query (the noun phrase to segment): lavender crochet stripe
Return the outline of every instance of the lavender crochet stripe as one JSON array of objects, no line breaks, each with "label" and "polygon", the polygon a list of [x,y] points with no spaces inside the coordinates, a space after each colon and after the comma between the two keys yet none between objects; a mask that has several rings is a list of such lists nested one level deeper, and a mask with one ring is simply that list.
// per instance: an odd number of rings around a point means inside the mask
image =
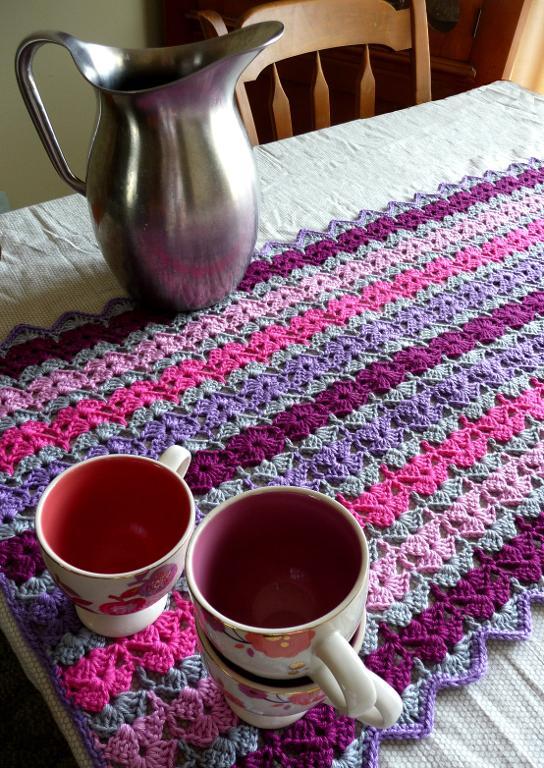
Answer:
[{"label": "lavender crochet stripe", "polygon": [[[524,171],[520,165],[512,165],[506,173],[518,174],[510,182],[495,174],[489,174],[485,192],[482,196],[488,205],[495,200],[506,199],[506,195],[497,188],[488,186],[490,181],[500,179],[503,187],[511,187],[510,193],[515,199],[532,189],[542,190],[541,178],[527,178],[527,166]],[[417,227],[402,228],[380,240],[364,238],[365,242],[354,250],[348,247],[347,252],[337,248],[332,255],[326,250],[326,260],[317,259],[320,269],[326,268],[333,254],[342,261],[350,257],[354,251],[360,256],[368,247],[379,247],[383,241],[394,245],[398,237],[422,236],[434,230],[440,218],[431,219],[429,226],[425,221],[420,222]],[[32,338],[36,336],[49,337],[63,328],[64,332],[71,329],[77,329],[77,313],[67,313],[49,330],[32,328],[28,326],[18,326],[10,335],[5,343],[0,346],[0,350],[8,351],[21,335]],[[446,211],[439,195],[416,195],[413,203],[400,203],[389,206],[386,217],[403,211],[409,214],[414,210],[440,202],[442,212]],[[376,230],[376,222],[380,221],[384,214],[373,211],[362,211],[357,222],[333,222],[330,226],[325,238],[340,229],[344,235],[346,229],[351,229],[369,222]],[[155,316],[154,330],[162,330],[183,327],[186,322],[199,318],[206,311],[201,311],[177,317],[173,323],[160,325],[161,315]],[[446,220],[441,223],[447,227],[454,224],[460,212],[464,215],[482,210],[484,203],[473,203],[469,206],[461,205],[458,211],[452,209],[447,212]],[[314,243],[316,239],[321,243],[325,240],[323,233],[314,233],[302,229],[293,246],[300,247]],[[276,286],[278,280],[290,280],[291,270],[280,269],[281,275],[274,276],[274,283],[270,285],[260,283],[255,286],[255,295],[263,297],[271,288]],[[284,257],[285,244],[266,244],[260,255],[266,254],[267,258]],[[446,185],[442,192],[466,188],[471,189],[481,181],[467,176],[459,186]],[[245,289],[234,293],[216,306],[215,311],[220,312],[227,306],[246,294]],[[107,306],[107,316],[118,314],[119,306],[126,306],[126,299],[116,299]],[[139,331],[133,332],[132,343],[140,341],[142,324],[141,313],[135,312],[135,321]],[[131,318],[123,318],[124,321],[117,330],[121,334],[119,340],[123,339],[131,323]],[[302,265],[294,268],[292,280],[296,282],[302,276],[298,269],[308,269],[308,265]],[[543,176],[541,167],[537,160],[533,164]],[[100,315],[93,316],[102,324],[104,318]],[[280,253],[275,253],[276,248],[280,249]],[[82,315],[86,320],[90,315]],[[311,260],[315,261],[315,253]]]},{"label": "lavender crochet stripe", "polygon": [[[312,448],[313,437],[307,438],[296,451],[273,458],[278,473],[271,482],[314,485],[317,478],[320,489],[325,492],[357,495],[367,485],[377,482],[380,465],[384,460],[392,465],[403,463],[418,452],[420,440],[443,438],[456,426],[460,413],[469,414],[471,418],[477,418],[493,405],[497,391],[515,395],[522,391],[527,384],[526,368],[538,376],[544,374],[544,336],[541,321],[535,321],[524,329],[534,337],[520,343],[519,332],[513,332],[485,349],[470,353],[455,363],[448,363],[433,371],[428,390],[406,398],[401,397],[403,390],[410,394],[410,384],[400,384],[381,405],[366,406],[352,413],[345,429],[337,425],[318,430],[321,449]],[[11,534],[11,521],[26,508],[33,508],[46,485],[69,464],[59,460],[59,449],[43,449],[39,455],[50,458],[45,466],[39,466],[20,474],[25,479],[14,488],[13,481],[0,483],[0,538]],[[140,433],[136,447],[138,453],[156,457],[169,443],[154,443],[159,435],[156,422],[144,422],[143,426],[134,423],[132,430],[134,434]],[[72,453],[80,459],[108,452],[130,451],[134,448],[127,438],[110,437],[103,448],[96,442],[83,448]],[[199,498],[199,509],[205,510],[218,504],[217,489]],[[350,457],[352,446],[356,446],[364,466],[355,469],[352,458],[344,461],[343,456]],[[190,434],[183,434],[178,423],[174,439],[189,445]],[[264,467],[258,465],[247,482],[256,485]],[[330,467],[330,477],[324,476],[319,466]],[[394,420],[403,425],[392,430],[391,424]],[[470,357],[477,359],[467,367]],[[434,400],[435,404],[429,410],[429,403]],[[225,411],[223,419],[231,415]],[[474,397],[477,405],[470,404]]]},{"label": "lavender crochet stripe", "polygon": [[[44,449],[41,455],[57,460],[70,455],[80,459],[105,442],[108,449],[118,451],[123,442],[119,443],[119,433],[128,429],[132,435],[140,434],[138,450],[147,450],[141,444],[143,439],[154,440],[155,446],[148,455],[156,456],[174,440],[184,440],[192,448],[191,439],[197,432],[208,431],[207,437],[211,442],[224,439],[221,430],[226,419],[232,420],[240,414],[244,417],[236,428],[229,420],[228,435],[236,434],[253,419],[245,414],[266,412],[271,416],[285,407],[285,395],[290,391],[310,398],[337,378],[337,372],[332,380],[329,375],[339,368],[353,375],[371,362],[414,342],[413,334],[420,332],[420,339],[427,341],[437,335],[436,329],[426,330],[430,323],[463,323],[483,310],[490,310],[502,305],[510,289],[510,300],[514,297],[522,298],[529,290],[529,281],[537,283],[542,275],[542,265],[533,255],[524,259],[518,255],[509,257],[509,264],[500,271],[490,270],[473,284],[458,277],[451,279],[447,293],[432,296],[422,307],[409,306],[394,313],[391,320],[357,325],[349,330],[359,338],[348,337],[339,329],[326,344],[327,334],[318,334],[314,344],[301,350],[314,352],[313,358],[300,353],[301,347],[294,347],[299,356],[290,358],[289,351],[277,354],[271,362],[273,369],[282,368],[282,374],[268,374],[266,365],[262,375],[255,375],[256,370],[235,373],[223,388],[216,385],[198,388],[195,392],[186,394],[179,405],[157,402],[144,411],[140,409],[126,428],[115,425],[101,425],[94,433],[86,433],[76,441],[69,455],[59,449]],[[38,457],[30,457],[22,462],[15,476],[24,474],[42,463]],[[4,429],[19,421],[6,418],[1,421]],[[195,416],[205,416],[205,427],[196,420]],[[181,408],[190,413],[186,416],[177,415]],[[14,480],[3,476],[1,481],[10,483]],[[194,447],[202,447],[202,436]],[[400,342],[399,331],[407,332]],[[270,401],[274,401],[272,408],[267,407]],[[149,416],[156,416],[150,423]]]},{"label": "lavender crochet stripe", "polygon": [[[173,440],[183,440],[193,449],[221,450],[253,424],[265,424],[298,402],[311,403],[326,387],[350,381],[376,361],[392,362],[400,351],[440,348],[433,342],[450,330],[457,340],[459,328],[467,327],[469,346],[460,345],[457,358],[429,356],[426,367],[411,366],[410,375],[339,415],[331,409],[328,422],[264,461],[236,471],[230,479],[197,495],[202,513],[226,496],[254,485],[283,482],[318,485],[328,493],[357,495],[378,478],[380,462],[399,467],[418,452],[422,439],[447,438],[457,427],[461,413],[475,420],[493,406],[498,392],[516,396],[529,387],[529,377],[544,377],[544,321],[541,317],[542,249],[539,245],[471,273],[458,276],[388,307],[380,315],[366,312],[343,327],[315,335],[308,346],[295,345],[272,357],[269,366],[254,365],[230,377],[224,385],[204,384],[186,392],[176,406],[159,402],[136,411],[124,429],[105,424],[79,437],[68,452],[47,448],[23,460],[14,476],[0,481],[0,539],[17,534],[28,538],[35,501],[50,479],[75,458],[120,450],[156,455]],[[523,590],[485,622],[470,613],[461,641],[434,667],[418,661],[414,682],[404,690],[405,711],[398,725],[383,734],[370,729],[333,743],[343,745],[327,768],[376,768],[381,738],[415,738],[430,731],[436,694],[441,687],[469,682],[481,674],[487,636],[510,639],[530,633],[530,600],[544,601],[544,589],[527,581],[523,557],[525,542],[536,564],[544,534],[541,506],[544,498],[542,482],[535,477],[531,492],[514,506],[497,504],[494,521],[477,540],[460,536],[456,554],[434,573],[417,572],[407,594],[384,611],[370,614],[363,654],[378,652],[380,627],[402,629],[429,610],[436,589],[476,583],[477,574],[508,567],[509,542],[513,542],[520,581],[510,579],[510,590]],[[448,227],[450,212],[484,210],[500,193],[506,200],[544,180],[543,164],[536,161],[509,169],[512,179],[498,173],[441,188],[439,196],[418,196],[415,206],[391,204],[386,214],[366,211],[357,224],[334,222],[328,233],[336,239],[333,250],[317,233],[302,232],[293,250],[275,243],[266,247],[249,276],[247,289],[264,298],[276,280],[297,280],[297,270],[327,269],[337,260],[358,256],[398,236]],[[121,693],[99,714],[84,713],[67,700],[52,663],[70,666],[93,648],[103,647],[104,639],[82,631],[73,611],[61,608],[54,627],[36,631],[32,622],[40,616],[40,600],[60,594],[47,572],[16,585],[1,575],[0,585],[25,638],[36,651],[40,664],[50,671],[57,695],[83,738],[94,766],[105,766],[103,746],[119,727],[147,714],[153,695],[169,701],[205,674],[199,657],[189,657],[160,677],[139,669],[131,690]],[[378,540],[395,545],[423,526],[427,510],[445,510],[466,492],[465,481],[480,483],[541,444],[541,422],[528,416],[523,430],[499,445],[490,445],[487,455],[467,468],[457,467],[434,494],[420,499],[386,530],[368,529],[372,561],[380,554]],[[178,743],[177,763],[209,768],[236,764],[241,768],[265,768],[266,763],[266,735],[246,726],[237,726],[207,749],[194,749],[184,741]],[[180,329],[186,319],[169,324],[156,317],[149,326],[135,315],[129,318],[118,341],[128,347],[164,328]],[[307,716],[295,738],[323,723],[323,740],[346,725],[322,709]],[[77,366],[99,350],[83,340],[80,353],[52,366]],[[47,403],[45,422],[53,416],[63,399]],[[40,354],[51,350],[45,331],[36,330],[35,338],[45,342]],[[232,410],[217,407],[228,394],[235,402]],[[63,327],[77,330],[77,317],[64,318]],[[487,316],[498,319],[494,330],[480,322]],[[291,737],[290,731],[273,738],[278,746]],[[13,423],[24,423],[29,413],[15,413]],[[32,336],[32,329],[25,329],[11,341]],[[30,381],[32,369],[28,367],[18,382]],[[446,595],[444,605],[455,607],[455,598]],[[297,249],[304,249],[302,266],[298,265]],[[146,376],[161,370],[165,357]],[[357,285],[357,290],[373,281],[371,276]],[[423,254],[421,263],[434,258],[434,254]],[[210,419],[203,431],[199,421]],[[474,567],[473,554],[483,566]],[[46,356],[40,370],[47,371]]]}]

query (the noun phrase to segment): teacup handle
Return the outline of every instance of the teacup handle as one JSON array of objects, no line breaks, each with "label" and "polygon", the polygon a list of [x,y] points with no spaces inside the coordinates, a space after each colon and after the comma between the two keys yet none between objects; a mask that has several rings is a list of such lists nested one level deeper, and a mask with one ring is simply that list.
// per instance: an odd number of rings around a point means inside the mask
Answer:
[{"label": "teacup handle", "polygon": [[189,467],[192,458],[190,452],[182,446],[176,445],[172,445],[163,452],[157,461],[176,472],[182,479],[184,477]]},{"label": "teacup handle", "polygon": [[389,727],[397,721],[402,711],[402,701],[398,693],[381,678],[366,668],[357,653],[346,639],[338,632],[333,632],[314,648],[314,653],[324,663],[311,672],[311,677],[325,693],[333,706],[339,711],[370,725],[380,728]]}]

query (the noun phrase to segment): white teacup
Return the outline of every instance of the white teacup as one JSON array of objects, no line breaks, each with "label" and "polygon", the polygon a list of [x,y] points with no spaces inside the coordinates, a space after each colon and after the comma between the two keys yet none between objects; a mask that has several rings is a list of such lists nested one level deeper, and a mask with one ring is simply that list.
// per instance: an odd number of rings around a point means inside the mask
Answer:
[{"label": "white teacup", "polygon": [[[301,718],[309,709],[320,703],[328,703],[325,693],[309,678],[302,678],[287,680],[267,679],[249,675],[239,668],[232,665],[214,648],[197,623],[196,628],[201,653],[209,673],[222,688],[225,698],[230,707],[241,719],[250,724],[264,729],[279,728],[289,725]],[[385,714],[374,708],[358,719],[363,723],[383,728],[393,725],[401,714],[402,704],[399,709],[391,709]],[[364,627],[360,626],[349,642],[355,653],[359,653],[364,637]],[[374,675],[379,698],[384,694],[382,689],[388,685],[380,678]]]},{"label": "white teacup", "polygon": [[[284,727],[301,718],[310,708],[326,700],[326,695],[315,683],[307,678],[291,679],[287,681],[250,676],[231,664],[214,648],[197,623],[196,627],[200,651],[209,673],[220,686],[227,702],[239,718],[252,725],[267,729]],[[358,654],[364,638],[364,629],[360,626],[351,641],[354,651]]]},{"label": "white teacup", "polygon": [[90,629],[105,636],[117,637],[132,634],[143,629],[154,621],[164,609],[168,594],[183,571],[186,549],[195,521],[194,497],[183,479],[191,459],[189,452],[180,446],[170,446],[158,460],[129,455],[112,455],[88,459],[64,471],[51,482],[40,499],[36,514],[36,531],[46,565],[58,585],[74,603],[81,621]]},{"label": "white teacup", "polygon": [[362,716],[376,707],[382,712],[381,721],[388,723],[394,713],[399,717],[402,706],[399,695],[386,683],[368,670],[349,642],[358,626],[364,627],[369,564],[367,544],[360,525],[340,503],[318,492],[296,487],[270,486],[243,493],[221,504],[202,521],[192,537],[187,551],[186,574],[199,626],[215,648],[230,662],[251,674],[267,679],[285,679],[308,676],[321,688],[337,709],[354,717]]}]

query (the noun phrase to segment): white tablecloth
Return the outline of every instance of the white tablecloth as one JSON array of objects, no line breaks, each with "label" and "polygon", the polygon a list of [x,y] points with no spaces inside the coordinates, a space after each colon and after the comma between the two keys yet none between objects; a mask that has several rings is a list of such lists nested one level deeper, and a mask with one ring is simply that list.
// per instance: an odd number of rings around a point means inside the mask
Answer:
[{"label": "white tablecloth", "polygon": [[[270,240],[294,240],[300,228],[324,230],[333,218],[354,219],[362,208],[380,209],[392,200],[410,200],[416,192],[433,192],[441,181],[457,182],[465,175],[481,175],[486,169],[503,170],[511,163],[534,157],[544,158],[544,98],[509,83],[500,82],[444,100],[364,121],[358,121],[255,148],[262,198],[258,246]],[[544,766],[544,607],[534,607],[534,636],[526,642],[508,643],[497,641],[489,642],[490,673],[479,683],[438,693],[434,731],[428,738],[414,742],[382,744],[381,763],[382,768],[420,767],[470,768]],[[52,325],[61,314],[70,310],[99,312],[108,299],[124,294],[98,252],[84,198],[71,196],[0,215],[0,336],[4,337],[15,324]],[[0,604],[0,626],[6,632],[27,673],[45,697],[82,766],[89,765],[83,749],[28,648],[21,642],[4,606]]]}]

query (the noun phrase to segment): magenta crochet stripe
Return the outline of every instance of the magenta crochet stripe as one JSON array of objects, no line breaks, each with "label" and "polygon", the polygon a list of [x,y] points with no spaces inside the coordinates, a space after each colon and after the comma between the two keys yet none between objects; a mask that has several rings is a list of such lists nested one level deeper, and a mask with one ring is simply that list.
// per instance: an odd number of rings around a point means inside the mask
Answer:
[{"label": "magenta crochet stripe", "polygon": [[[157,399],[170,400],[179,397],[184,390],[207,379],[224,380],[228,373],[254,360],[265,361],[274,353],[292,343],[303,343],[328,326],[342,325],[363,308],[381,307],[397,292],[409,296],[438,279],[471,268],[473,255],[465,251],[457,264],[431,262],[426,275],[414,270],[412,275],[402,273],[394,289],[391,284],[373,285],[359,298],[347,295],[344,300],[331,300],[324,311],[311,310],[293,319],[289,328],[274,325],[265,333],[252,333],[246,345],[234,343],[213,351],[205,362],[189,360],[165,370],[157,382],[138,382],[130,387],[118,390],[106,401],[84,400],[61,411],[50,424],[28,420],[23,426],[6,430],[0,439],[0,469],[11,473],[21,459],[48,445],[55,445],[68,450],[72,441],[85,431],[104,422],[126,423],[127,418],[139,407],[148,405]],[[489,319],[474,319],[458,332],[448,332],[432,340],[427,349],[414,348],[400,351],[390,364],[376,364],[357,376],[358,393],[348,384],[339,383],[336,389],[318,396],[313,409],[317,427],[327,419],[327,411],[343,416],[364,402],[371,391],[383,391],[385,379],[390,381],[386,388],[399,384],[408,373],[420,373],[430,366],[436,365],[443,355],[455,356],[467,351],[477,342],[490,341],[501,336],[509,322],[519,322],[520,312],[526,321],[542,311],[544,304],[544,293],[535,292],[524,299],[521,305],[504,306],[496,310]],[[526,245],[525,237],[516,232],[507,247]],[[273,424],[269,430],[272,441],[279,438]],[[199,465],[195,460],[191,470],[196,481]],[[300,419],[295,415],[287,417],[296,424]],[[501,259],[494,248],[491,255]],[[208,462],[207,454],[200,461]],[[198,485],[199,492],[207,490]],[[539,224],[537,231],[544,230]]]},{"label": "magenta crochet stripe", "polygon": [[[365,259],[340,259],[330,262],[327,274],[314,271],[301,279],[271,286],[266,293],[266,314],[262,315],[264,296],[239,298],[217,312],[183,324],[176,333],[166,332],[157,325],[152,336],[137,334],[128,337],[122,348],[106,349],[99,343],[86,352],[76,370],[67,370],[58,359],[54,365],[48,364],[42,374],[34,377],[24,391],[16,387],[6,387],[0,407],[0,416],[16,410],[39,409],[54,398],[57,389],[59,396],[85,388],[92,391],[96,387],[105,388],[113,376],[126,376],[134,368],[141,372],[151,373],[169,363],[169,356],[189,353],[193,355],[208,351],[215,338],[226,332],[243,334],[248,323],[258,321],[262,330],[279,319],[287,318],[287,313],[303,302],[310,304],[328,294],[349,288],[357,289],[363,282],[371,282],[374,275],[390,268],[409,273],[410,265],[422,265],[441,250],[449,254],[460,240],[476,238],[483,225],[493,235],[485,243],[477,242],[482,249],[480,254],[473,248],[472,268],[485,269],[485,264],[499,264],[497,252],[508,258],[510,247],[517,242],[516,229],[524,236],[525,248],[530,248],[533,236],[538,235],[539,214],[543,207],[544,195],[536,194],[529,199],[524,195],[512,203],[499,199],[492,211],[481,210],[475,219],[457,218],[450,222],[446,231],[438,232],[427,228],[422,236],[403,237],[395,249],[381,248],[368,253]],[[504,215],[508,216],[513,228],[508,233],[504,226]],[[527,222],[527,214],[535,218]]]},{"label": "magenta crochet stripe", "polygon": [[[249,291],[258,283],[266,280],[275,275],[284,276],[305,264],[322,265],[326,259],[340,252],[352,253],[372,241],[385,241],[392,232],[399,230],[416,230],[419,225],[431,221],[439,221],[454,213],[464,212],[472,205],[479,202],[486,202],[498,194],[507,194],[524,187],[531,188],[544,181],[544,171],[540,169],[529,169],[515,176],[507,175],[493,184],[486,182],[475,185],[468,194],[464,191],[455,193],[446,200],[434,201],[417,209],[410,210],[394,218],[390,216],[379,216],[365,227],[352,227],[340,235],[335,242],[323,238],[307,246],[305,250],[292,249],[278,253],[270,260],[255,260],[250,265],[242,282],[239,287],[239,291]],[[116,317],[116,322],[105,331],[103,325],[92,322],[66,332],[61,341],[54,338],[33,339],[9,348],[0,368],[0,373],[15,376],[28,365],[36,365],[50,357],[57,357],[63,360],[69,359],[75,354],[72,347],[74,343],[77,351],[91,347],[98,341],[108,341],[119,344],[131,331],[140,330],[150,323],[167,323],[169,318],[159,313],[153,314],[132,310]]]},{"label": "magenta crochet stripe", "polygon": [[[439,688],[470,683],[484,672],[487,637],[522,638],[530,633],[530,602],[543,601],[544,527],[544,163],[534,160],[417,196],[412,203],[391,203],[384,212],[363,211],[356,222],[332,222],[326,234],[302,231],[294,243],[268,243],[252,262],[238,291],[219,307],[176,318],[135,309],[125,300],[113,301],[98,317],[68,313],[48,329],[15,327],[4,344],[0,397],[0,584],[6,605],[95,768],[272,768],[377,768],[381,738],[419,738],[431,731]],[[365,662],[402,693],[404,709],[398,724],[384,733],[362,728],[322,704],[289,728],[268,733],[243,725],[231,711],[220,689],[206,674],[196,649],[192,608],[182,579],[172,594],[167,609],[152,626],[132,637],[108,640],[83,630],[73,606],[45,569],[32,524],[36,503],[47,484],[67,466],[83,458],[121,452],[156,457],[173,442],[185,443],[194,455],[187,479],[195,496],[199,520],[223,500],[250,487],[293,484],[315,488],[341,500],[365,529],[371,554]]]}]

